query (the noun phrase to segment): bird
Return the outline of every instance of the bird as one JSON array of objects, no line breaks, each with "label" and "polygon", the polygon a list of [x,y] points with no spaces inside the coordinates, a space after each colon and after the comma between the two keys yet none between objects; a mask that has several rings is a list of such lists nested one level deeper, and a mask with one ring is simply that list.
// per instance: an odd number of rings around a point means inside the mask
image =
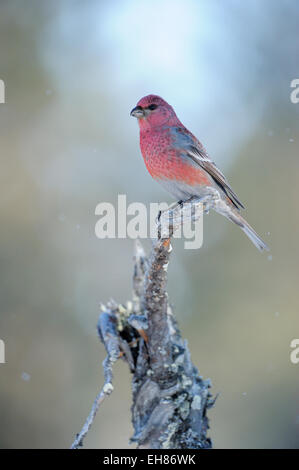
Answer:
[{"label": "bird", "polygon": [[151,176],[167,190],[181,204],[195,197],[200,199],[210,197],[210,207],[214,210],[239,226],[252,242],[260,251],[269,250],[267,245],[242,216],[240,212],[245,207],[233,190],[225,176],[211,159],[202,143],[181,123],[171,105],[158,95],[150,94],[140,99],[135,107],[131,110],[130,115],[138,119],[140,135],[140,149],[147,169]]}]

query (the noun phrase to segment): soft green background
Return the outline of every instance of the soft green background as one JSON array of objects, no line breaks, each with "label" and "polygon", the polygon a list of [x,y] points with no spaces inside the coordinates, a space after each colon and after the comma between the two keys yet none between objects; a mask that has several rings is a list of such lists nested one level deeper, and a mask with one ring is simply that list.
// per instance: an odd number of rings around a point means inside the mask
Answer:
[{"label": "soft green background", "polygon": [[[290,363],[290,341],[299,337],[298,302],[299,222],[298,218],[299,146],[299,106],[290,102],[290,80],[299,77],[298,58],[299,36],[299,8],[297,0],[155,1],[83,1],[0,0],[0,77],[6,83],[6,104],[0,104],[1,179],[0,216],[1,303],[0,336],[6,343],[6,364],[0,366],[0,446],[4,448],[68,447],[83,423],[102,381],[101,363],[106,354],[95,333],[100,302],[113,297],[122,303],[131,297],[133,240],[98,240],[94,233],[96,204],[103,201],[115,202],[118,194],[127,194],[128,202],[172,201],[147,174],[139,151],[137,125],[128,113],[140,97],[153,91],[171,102],[183,122],[200,137],[246,206],[246,217],[271,247],[271,257],[259,253],[239,229],[214,213],[204,218],[204,245],[198,252],[183,250],[183,241],[175,241],[169,272],[169,291],[184,337],[188,339],[192,357],[203,376],[212,379],[214,394],[220,394],[215,407],[210,413],[211,435],[215,448],[239,447],[296,448],[299,443],[299,365]],[[130,421],[130,375],[122,361],[115,366],[115,391],[103,406],[86,441],[86,447],[114,448],[127,447],[132,431]]]}]

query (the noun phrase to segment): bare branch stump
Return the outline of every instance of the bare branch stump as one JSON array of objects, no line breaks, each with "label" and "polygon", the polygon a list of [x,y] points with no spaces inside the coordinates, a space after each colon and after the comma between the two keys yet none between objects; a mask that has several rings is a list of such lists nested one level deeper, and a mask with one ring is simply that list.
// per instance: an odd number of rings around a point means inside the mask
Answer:
[{"label": "bare branch stump", "polygon": [[[110,394],[113,389],[112,382],[112,364],[120,357],[128,363],[132,376],[133,403],[131,408],[134,434],[130,441],[136,443],[138,448],[163,449],[188,449],[211,448],[211,439],[207,436],[208,426],[207,409],[215,404],[210,393],[210,381],[202,379],[192,362],[186,341],[182,339],[168,299],[166,288],[167,278],[167,270],[171,249],[170,238],[158,238],[153,244],[150,256],[146,258],[141,244],[137,240],[135,247],[133,283],[133,299],[124,306],[113,301],[101,306],[102,311],[98,323],[99,336],[107,351],[107,357],[104,363],[105,385],[97,397],[87,421],[73,443],[72,448],[80,447],[98,408],[106,395]],[[185,209],[178,207],[172,211],[172,228],[181,223],[180,217]]]}]

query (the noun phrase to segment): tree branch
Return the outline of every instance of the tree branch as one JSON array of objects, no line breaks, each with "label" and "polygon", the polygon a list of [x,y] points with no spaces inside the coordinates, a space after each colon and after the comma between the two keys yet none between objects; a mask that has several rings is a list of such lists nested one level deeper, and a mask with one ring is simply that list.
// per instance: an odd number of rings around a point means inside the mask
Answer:
[{"label": "tree branch", "polygon": [[[191,205],[197,207],[203,202],[196,200],[170,210],[162,214],[159,220],[159,228],[160,238],[154,241],[149,259],[145,255],[141,244],[137,241],[135,247],[133,285],[133,301],[124,306],[111,301],[102,308],[98,323],[99,336],[107,351],[107,357],[104,362],[105,385],[97,396],[90,413],[82,429],[73,443],[72,448],[77,448],[83,445],[83,440],[87,433],[103,400],[112,392],[112,365],[120,357],[128,363],[132,376],[133,403],[131,408],[134,434],[130,442],[135,442],[139,448],[165,449],[202,448],[211,448],[211,441],[207,434],[208,427],[207,409],[215,404],[209,391],[211,381],[202,379],[192,362],[186,341],[182,339],[168,299],[166,288],[167,280],[167,271],[171,250],[170,238],[174,232],[188,217],[195,221],[200,217],[199,212],[190,210]],[[164,220],[168,221],[167,232]]]}]

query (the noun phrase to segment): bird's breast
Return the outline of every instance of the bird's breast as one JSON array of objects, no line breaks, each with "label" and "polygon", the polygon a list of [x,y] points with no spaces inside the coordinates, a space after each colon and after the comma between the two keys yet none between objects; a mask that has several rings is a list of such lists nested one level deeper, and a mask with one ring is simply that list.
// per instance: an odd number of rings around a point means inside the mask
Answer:
[{"label": "bird's breast", "polygon": [[140,134],[140,145],[142,154],[147,168],[152,177],[157,180],[173,180],[182,181],[189,185],[206,185],[211,183],[208,174],[198,165],[193,162],[183,149],[180,149],[173,145],[173,141],[172,136],[165,133],[145,133],[144,135]]}]

